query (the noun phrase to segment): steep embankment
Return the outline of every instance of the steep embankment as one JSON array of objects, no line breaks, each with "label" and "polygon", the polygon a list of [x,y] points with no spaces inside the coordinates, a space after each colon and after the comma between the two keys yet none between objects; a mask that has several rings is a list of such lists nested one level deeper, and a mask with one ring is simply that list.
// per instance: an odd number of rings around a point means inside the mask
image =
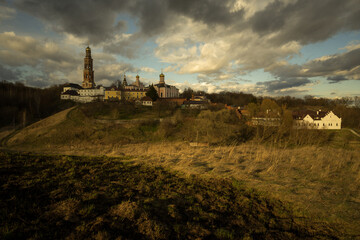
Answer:
[{"label": "steep embankment", "polygon": [[52,130],[59,124],[67,119],[67,116],[70,111],[74,109],[74,107],[73,107],[60,112],[53,115],[49,117],[39,121],[18,131],[13,133],[3,144],[6,146],[6,145],[11,146],[18,144],[24,143],[25,142],[29,139],[36,139],[40,137],[42,137],[51,136]]},{"label": "steep embankment", "polygon": [[160,120],[154,118],[154,112],[146,108],[114,104],[96,104],[92,105],[88,104],[69,109],[38,122],[23,129],[10,136],[4,141],[7,147],[20,150],[39,150],[60,148],[64,146],[77,148],[91,146],[95,148],[116,143],[126,143],[148,141],[154,137],[152,133],[156,130]]}]

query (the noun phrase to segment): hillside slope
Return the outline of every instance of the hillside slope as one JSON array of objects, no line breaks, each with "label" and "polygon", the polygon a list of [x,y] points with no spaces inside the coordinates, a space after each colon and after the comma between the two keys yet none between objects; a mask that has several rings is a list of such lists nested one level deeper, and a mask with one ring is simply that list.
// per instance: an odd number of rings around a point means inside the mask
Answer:
[{"label": "hillside slope", "polygon": [[24,142],[27,139],[31,138],[35,139],[40,137],[43,136],[47,136],[51,135],[51,130],[56,126],[62,122],[64,122],[67,118],[68,113],[76,107],[72,107],[72,108],[67,109],[53,115],[37,122],[24,128],[12,135],[12,137],[8,140],[6,144],[10,145],[9,146]]}]

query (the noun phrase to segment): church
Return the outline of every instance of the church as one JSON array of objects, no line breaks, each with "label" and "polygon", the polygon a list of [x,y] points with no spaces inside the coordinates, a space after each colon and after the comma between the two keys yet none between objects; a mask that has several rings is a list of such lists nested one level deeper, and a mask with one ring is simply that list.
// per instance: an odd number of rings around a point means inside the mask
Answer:
[{"label": "church", "polygon": [[157,91],[159,97],[162,98],[178,98],[179,96],[179,89],[178,89],[174,86],[166,84],[165,81],[165,75],[162,73],[159,75],[160,79],[159,83],[154,85],[154,87]]},{"label": "church", "polygon": [[83,103],[96,101],[103,100],[105,89],[103,86],[96,86],[94,79],[93,60],[91,56],[91,50],[89,46],[87,46],[84,60],[83,79],[82,86],[72,83],[65,85],[61,94],[61,99],[66,100],[72,100],[77,102],[81,102]]},{"label": "church", "polygon": [[[74,84],[72,83],[65,85],[61,94],[61,99],[67,100],[71,100],[84,103],[89,102],[97,101],[110,100],[114,101],[121,100],[132,101],[139,100],[145,97],[147,92],[149,88],[144,86],[144,84],[140,82],[140,76],[138,75],[136,76],[136,80],[134,84],[127,84],[126,74],[121,85],[122,86],[113,87],[106,89],[102,86],[96,86],[94,78],[93,61],[91,54],[91,50],[89,46],[85,50],[84,66],[83,73],[83,78],[82,85]],[[179,98],[179,90],[174,86],[169,85],[165,83],[165,75],[161,72],[159,83],[154,86],[160,98]]]}]

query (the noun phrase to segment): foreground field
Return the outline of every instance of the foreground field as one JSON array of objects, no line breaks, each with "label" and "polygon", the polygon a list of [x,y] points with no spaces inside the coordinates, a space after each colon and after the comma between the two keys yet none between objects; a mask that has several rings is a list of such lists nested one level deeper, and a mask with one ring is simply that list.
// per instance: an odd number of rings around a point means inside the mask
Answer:
[{"label": "foreground field", "polygon": [[[297,215],[311,216],[314,221],[336,224],[342,239],[360,239],[360,163],[359,138],[348,130],[334,131],[324,131],[306,130],[285,132],[272,128],[255,128],[246,126],[226,110],[195,112],[177,111],[172,113],[168,112],[161,121],[157,112],[152,112],[151,118],[145,118],[148,114],[149,109],[126,107],[111,104],[107,105],[85,105],[59,114],[54,120],[48,119],[10,134],[1,141],[4,150],[34,152],[39,154],[116,157],[114,161],[118,161],[163,168],[178,172],[186,176],[194,176],[202,178],[230,179],[243,189],[253,189],[265,196],[291,204]],[[201,142],[203,147],[191,147],[189,142]],[[100,157],[94,159],[99,162],[105,160]],[[87,158],[80,158],[87,163]],[[212,180],[210,184],[218,184]]]},{"label": "foreground field", "polygon": [[299,213],[309,215],[314,219],[331,222],[341,227],[343,232],[354,237],[359,237],[360,227],[358,223],[360,219],[360,151],[356,150],[327,147],[320,147],[308,146],[290,149],[281,149],[277,147],[265,146],[257,144],[244,144],[237,146],[224,146],[192,147],[183,142],[171,142],[173,143],[139,144],[128,144],[98,145],[84,146],[80,145],[70,146],[58,146],[58,148],[37,148],[38,153],[53,154],[61,153],[87,156],[92,155],[123,156],[129,157],[128,162],[163,167],[190,175],[221,178],[229,178],[236,179],[243,187],[255,189],[265,194],[292,204]]},{"label": "foreground field", "polygon": [[238,181],[193,177],[180,177],[159,167],[151,167],[143,164],[139,165],[122,162],[128,158],[57,156],[45,156],[26,154],[0,153],[0,205],[0,239],[60,239],[64,238],[75,239],[93,238],[98,239],[195,239],[199,238],[208,239],[338,239],[339,233],[330,225],[312,220],[301,214],[294,212],[279,201],[262,196],[254,191],[244,189]]}]

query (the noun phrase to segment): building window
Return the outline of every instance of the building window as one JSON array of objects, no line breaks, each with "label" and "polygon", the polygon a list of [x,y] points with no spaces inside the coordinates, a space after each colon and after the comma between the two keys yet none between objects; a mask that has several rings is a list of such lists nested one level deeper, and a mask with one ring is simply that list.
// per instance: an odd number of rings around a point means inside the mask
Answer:
[{"label": "building window", "polygon": [[338,123],[336,123],[336,126],[338,126]]}]

